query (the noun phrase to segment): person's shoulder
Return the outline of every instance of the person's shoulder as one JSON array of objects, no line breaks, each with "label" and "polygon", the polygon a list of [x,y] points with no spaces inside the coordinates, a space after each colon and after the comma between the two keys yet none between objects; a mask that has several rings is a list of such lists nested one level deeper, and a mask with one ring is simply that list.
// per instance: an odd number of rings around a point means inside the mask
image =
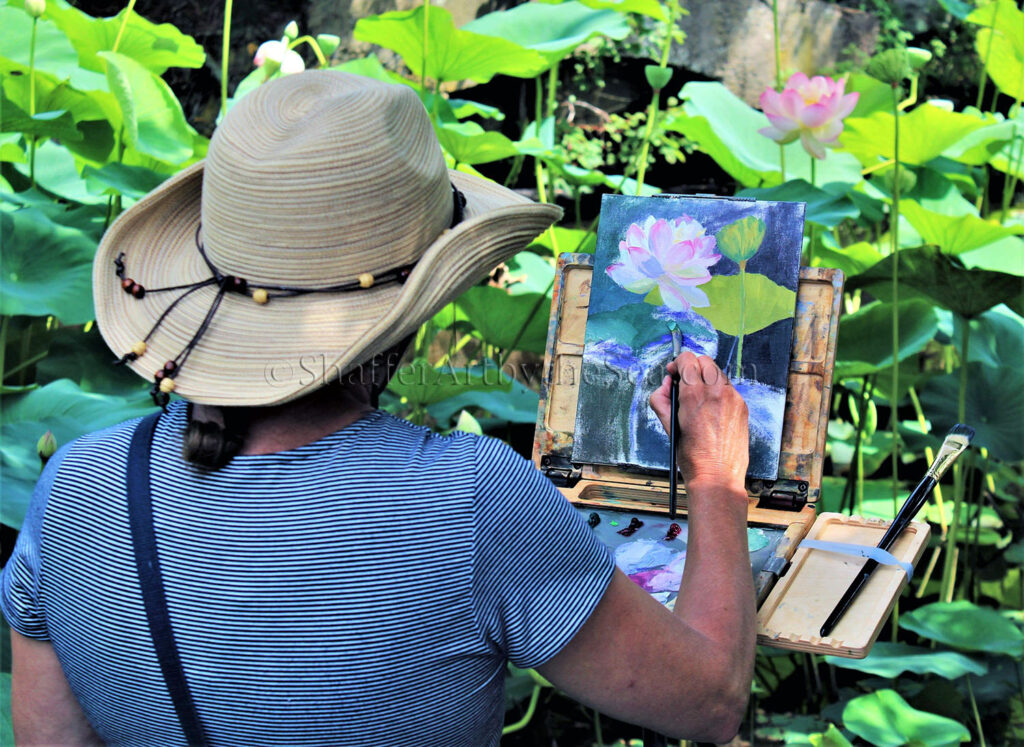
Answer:
[{"label": "person's shoulder", "polygon": [[419,425],[380,409],[376,415],[376,423],[380,433],[392,443],[403,443],[422,451],[436,455],[474,453],[481,442],[501,442],[489,437],[456,430],[445,433],[439,433],[426,426]]},{"label": "person's shoulder", "polygon": [[[93,466],[105,463],[101,460],[126,459],[132,436],[138,424],[145,416],[137,416],[78,437],[66,445],[61,463],[63,473],[87,464]],[[185,407],[185,402],[176,402],[169,405],[167,413],[172,416],[177,415],[177,411]]]}]

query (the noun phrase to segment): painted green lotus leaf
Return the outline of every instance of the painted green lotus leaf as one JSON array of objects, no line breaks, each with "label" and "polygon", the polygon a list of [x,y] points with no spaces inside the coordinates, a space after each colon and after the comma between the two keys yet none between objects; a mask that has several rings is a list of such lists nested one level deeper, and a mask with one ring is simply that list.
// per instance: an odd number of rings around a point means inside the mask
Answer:
[{"label": "painted green lotus leaf", "polygon": [[40,472],[40,462],[36,449],[37,439],[49,429],[61,447],[83,434],[104,428],[127,419],[144,415],[153,410],[153,403],[144,389],[127,397],[84,392],[75,382],[63,378],[24,395],[5,397],[0,422],[2,426],[0,444],[0,460],[4,477],[4,497],[0,504],[0,522],[16,528],[20,526]]},{"label": "painted green lotus leaf", "polygon": [[430,6],[429,13],[426,65],[424,62],[424,5],[410,10],[393,11],[361,19],[355,24],[354,37],[361,41],[377,44],[398,53],[415,77],[425,74],[429,79],[449,81],[469,79],[483,84],[499,73],[519,77],[533,77],[547,67],[546,60],[538,52],[507,40],[457,29],[448,10],[438,6]]},{"label": "painted green lotus leaf", "polygon": [[693,309],[711,323],[718,331],[735,336],[742,332],[747,335],[754,333],[776,322],[794,315],[797,293],[775,283],[766,276],[755,273],[746,273],[743,281],[745,297],[745,319],[741,322],[739,305],[734,300],[740,297],[740,275],[717,275],[701,286],[711,301],[710,307]]},{"label": "painted green lotus leaf", "polygon": [[407,399],[409,403],[422,406],[437,403],[459,394],[471,391],[485,390],[505,392],[510,388],[511,380],[501,374],[496,365],[459,368],[448,366],[436,368],[428,363],[425,359],[417,358],[409,364],[398,369],[387,387],[393,393]]},{"label": "painted green lotus leaf", "polygon": [[881,641],[874,644],[869,655],[863,659],[852,659],[834,656],[826,656],[825,661],[837,667],[859,671],[881,677],[896,678],[906,672],[918,674],[934,674],[949,679],[955,679],[968,674],[983,675],[989,670],[985,663],[955,652]]},{"label": "painted green lotus leaf", "polygon": [[965,600],[947,603],[938,602],[923,606],[900,617],[899,626],[924,637],[960,649],[1007,655],[1018,658],[1024,655],[1024,635],[1018,627],[993,609],[981,607]]},{"label": "painted green lotus leaf", "polygon": [[880,747],[898,747],[909,744],[928,746],[935,746],[968,741],[970,733],[961,723],[948,718],[912,708],[895,690],[885,689],[852,699],[844,708],[842,718],[845,727],[871,744]]},{"label": "painted green lotus leaf", "polygon": [[[596,313],[588,316],[586,331],[586,343],[592,343],[609,340],[613,340],[638,350],[652,341],[651,324],[653,310],[649,305],[627,304],[618,309]],[[678,319],[676,323],[685,337],[702,340],[714,339],[715,334],[702,325]],[[665,321],[664,334],[670,333]]]},{"label": "painted green lotus leaf", "polygon": [[754,216],[749,216],[733,222],[722,228],[715,234],[718,250],[727,257],[737,263],[749,260],[756,254],[764,238],[766,226],[763,220]]}]

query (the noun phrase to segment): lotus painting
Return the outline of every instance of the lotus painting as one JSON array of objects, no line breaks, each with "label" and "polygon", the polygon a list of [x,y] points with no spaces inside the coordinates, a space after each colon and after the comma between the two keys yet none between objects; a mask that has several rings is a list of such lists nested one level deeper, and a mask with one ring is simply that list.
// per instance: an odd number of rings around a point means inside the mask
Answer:
[{"label": "lotus painting", "polygon": [[804,204],[724,198],[603,196],[586,332],[573,451],[573,462],[616,465],[656,471],[669,469],[669,439],[648,405],[649,396],[661,381],[667,364],[672,358],[673,328],[682,332],[682,348],[713,357],[747,403],[750,416],[750,477],[777,478],[804,223]]}]

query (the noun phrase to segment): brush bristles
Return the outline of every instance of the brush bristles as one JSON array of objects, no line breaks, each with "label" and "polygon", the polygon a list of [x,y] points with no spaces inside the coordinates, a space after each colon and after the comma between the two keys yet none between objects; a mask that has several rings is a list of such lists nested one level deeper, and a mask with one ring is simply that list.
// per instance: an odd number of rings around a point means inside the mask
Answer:
[{"label": "brush bristles", "polygon": [[966,438],[969,445],[975,436],[975,430],[971,427],[967,425],[958,423],[952,427],[946,437],[953,436],[960,436]]}]

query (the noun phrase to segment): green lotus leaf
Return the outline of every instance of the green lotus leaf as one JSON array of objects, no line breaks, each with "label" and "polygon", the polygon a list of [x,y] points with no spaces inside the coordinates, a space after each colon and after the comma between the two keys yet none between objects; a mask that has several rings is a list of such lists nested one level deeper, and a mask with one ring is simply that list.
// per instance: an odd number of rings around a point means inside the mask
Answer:
[{"label": "green lotus leaf", "polygon": [[528,292],[514,295],[503,289],[490,286],[477,286],[470,289],[456,301],[483,337],[486,342],[503,350],[514,349],[543,353],[546,346],[550,305],[549,294]]},{"label": "green lotus leaf", "polygon": [[0,260],[0,313],[6,315],[55,316],[65,324],[82,324],[94,318],[91,287],[92,263],[97,243],[80,231],[55,224],[35,207],[11,212],[0,212],[0,245],[4,246]]},{"label": "green lotus leaf", "polygon": [[858,242],[847,246],[838,248],[823,246],[817,248],[815,252],[815,265],[840,269],[847,278],[857,275],[873,266],[883,258],[875,246],[867,242]]},{"label": "green lotus leaf", "polygon": [[992,609],[978,606],[965,600],[951,602],[934,602],[900,616],[899,627],[908,630],[926,638],[960,649],[1021,657],[1024,653],[1024,633],[1008,619]]},{"label": "green lotus leaf", "polygon": [[918,674],[934,674],[949,679],[955,679],[968,674],[983,675],[989,670],[986,664],[955,652],[911,646],[907,644],[880,642],[874,644],[869,655],[863,659],[854,659],[832,656],[825,656],[826,662],[839,667],[863,672],[881,677],[896,678],[906,672]]},{"label": "green lotus leaf", "polygon": [[[766,276],[756,273],[746,273],[743,280],[745,297],[745,317],[742,327],[744,334],[748,335],[765,328],[777,321],[794,316],[796,301],[796,293],[774,282]],[[741,329],[740,310],[738,300],[740,292],[740,275],[714,275],[710,281],[700,286],[711,302],[709,307],[692,309],[710,322],[718,331],[735,336],[739,334]]]},{"label": "green lotus leaf", "polygon": [[430,405],[428,409],[432,417],[442,424],[448,423],[454,414],[465,408],[471,407],[483,409],[493,417],[480,419],[486,427],[492,427],[499,421],[510,423],[535,424],[538,414],[539,395],[521,382],[513,379],[507,391],[476,390],[462,393]]},{"label": "green lotus leaf", "polygon": [[4,476],[4,499],[0,503],[0,522],[16,528],[20,526],[40,470],[40,461],[35,449],[38,438],[49,429],[61,447],[82,435],[153,411],[153,402],[144,390],[129,396],[106,395],[84,392],[76,383],[64,378],[23,395],[6,396],[0,419],[0,461]]},{"label": "green lotus leaf", "polygon": [[466,121],[467,122],[447,123],[434,127],[442,147],[458,162],[473,165],[491,162],[513,156],[518,152],[514,143],[500,132],[486,131],[476,122]]},{"label": "green lotus leaf", "polygon": [[[890,331],[893,308],[891,303],[875,302],[841,318],[835,369],[837,379],[855,376],[860,376],[890,368],[893,363],[893,352],[891,334],[880,334],[881,330]],[[921,351],[936,335],[939,325],[939,315],[932,304],[922,299],[913,299],[898,303],[899,325],[899,361],[903,360]]]},{"label": "green lotus leaf", "polygon": [[719,230],[715,235],[718,250],[727,257],[737,263],[746,261],[755,256],[760,247],[765,235],[766,226],[763,220],[754,216],[748,216],[731,223]]},{"label": "green lotus leaf", "polygon": [[361,19],[355,24],[354,37],[361,41],[377,44],[399,54],[415,77],[423,74],[434,80],[454,81],[468,79],[484,84],[498,73],[520,77],[533,77],[548,67],[545,58],[536,51],[503,39],[456,29],[448,9],[431,5],[429,12],[426,64],[424,66],[424,5],[410,10],[394,11]]},{"label": "green lotus leaf", "polygon": [[[900,162],[906,164],[923,165],[935,158],[970,133],[985,126],[985,121],[975,116],[948,111],[925,102],[909,113],[900,115]],[[865,166],[874,165],[885,159],[893,160],[895,150],[893,114],[886,111],[877,111],[866,117],[847,117],[840,140],[844,150],[856,156]]]},{"label": "green lotus leaf", "polygon": [[[1024,319],[1004,306],[1000,306],[984,313],[970,321],[971,328],[968,355],[971,362],[977,361],[993,367],[1005,366],[1019,370],[1024,370]],[[953,342],[962,356],[962,326],[965,321],[957,316],[954,320]]]},{"label": "green lotus leaf", "polygon": [[[986,71],[1001,93],[1011,97],[1019,97],[1024,96],[1024,58],[1024,41],[1020,40],[1020,31],[1015,34],[1016,38],[1012,38],[1000,30],[994,31],[988,28],[978,30],[975,41],[975,48],[982,59],[987,60]],[[1014,8],[1018,16],[1024,15]]]},{"label": "green lotus leaf", "polygon": [[[1024,371],[1018,368],[1006,366],[995,367],[972,361],[968,366],[967,373],[965,422],[976,430],[974,444],[988,448],[993,457],[1009,461],[1024,460]],[[936,430],[943,431],[958,422],[957,405],[960,386],[960,372],[955,372],[931,379],[920,393],[921,402]]]},{"label": "green lotus leaf", "polygon": [[801,202],[806,203],[805,218],[807,222],[814,223],[829,229],[834,228],[846,219],[856,219],[861,212],[846,194],[835,194],[813,186],[807,181],[800,179],[793,179],[779,186],[768,188],[745,189],[738,192],[737,197],[752,197],[758,200]]},{"label": "green lotus leaf", "polygon": [[136,61],[120,53],[99,51],[98,55],[107,61],[107,79],[121,110],[127,142],[141,153],[170,164],[183,165],[193,156],[195,132],[186,121],[180,103],[165,81]]},{"label": "green lotus leaf", "polygon": [[[921,247],[898,251],[900,291],[902,297],[915,294],[928,299],[939,306],[967,317],[973,317],[1002,302],[1019,313],[1023,304],[1024,278],[1006,273],[977,269],[968,269],[958,257],[946,254],[936,247]],[[893,254],[859,275],[849,279],[846,289],[869,288],[872,294],[884,300],[890,300]]]},{"label": "green lotus leaf", "polygon": [[[659,20],[666,20],[665,6],[657,0],[579,0],[582,4],[590,8],[599,9],[610,9],[622,13],[634,13],[647,16]],[[562,0],[539,0],[546,3],[556,4]]]},{"label": "green lotus leaf", "polygon": [[425,406],[436,403],[469,391],[485,390],[507,392],[512,381],[500,373],[496,366],[460,368],[445,366],[438,368],[431,366],[425,359],[419,358],[397,370],[388,385],[390,391],[415,405]]},{"label": "green lotus leaf", "polygon": [[895,690],[885,689],[852,699],[844,708],[842,718],[846,728],[876,747],[898,747],[909,744],[928,746],[936,746],[968,741],[970,733],[962,724],[948,718],[912,708]]},{"label": "green lotus leaf", "polygon": [[626,18],[616,11],[595,9],[573,0],[560,3],[527,2],[507,9],[486,14],[464,25],[463,31],[507,40],[527,49],[536,50],[545,60],[545,69],[555,65],[570,54],[577,47],[597,35],[621,41],[631,32]]},{"label": "green lotus leaf", "polygon": [[1008,236],[1024,234],[1024,226],[1016,225],[1003,226],[970,214],[951,216],[928,210],[912,200],[907,200],[900,203],[901,213],[919,233],[925,242],[938,246],[945,252],[955,254],[973,250]]}]

